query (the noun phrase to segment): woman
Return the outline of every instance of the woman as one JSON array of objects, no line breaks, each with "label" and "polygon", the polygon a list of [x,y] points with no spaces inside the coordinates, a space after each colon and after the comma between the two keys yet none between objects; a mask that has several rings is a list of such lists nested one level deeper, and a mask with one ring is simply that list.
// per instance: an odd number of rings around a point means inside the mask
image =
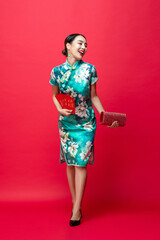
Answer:
[{"label": "woman", "polygon": [[[49,81],[52,86],[53,92],[53,101],[59,113],[59,118],[58,122],[60,137],[60,163],[66,162],[67,166],[66,171],[73,204],[72,215],[70,221],[70,226],[76,226],[80,224],[81,216],[81,205],[87,178],[87,164],[93,165],[94,161],[94,140],[96,129],[96,119],[92,103],[99,113],[105,111],[96,92],[96,83],[98,79],[95,66],[83,61],[82,59],[87,50],[87,41],[85,36],[81,34],[70,34],[65,40],[65,49],[61,52],[67,57],[66,62],[52,69],[50,81]],[[74,98],[75,102],[75,114],[72,114],[72,110],[63,109],[55,97],[61,90],[61,94],[67,94]],[[118,127],[118,124],[116,121],[110,127]]]}]

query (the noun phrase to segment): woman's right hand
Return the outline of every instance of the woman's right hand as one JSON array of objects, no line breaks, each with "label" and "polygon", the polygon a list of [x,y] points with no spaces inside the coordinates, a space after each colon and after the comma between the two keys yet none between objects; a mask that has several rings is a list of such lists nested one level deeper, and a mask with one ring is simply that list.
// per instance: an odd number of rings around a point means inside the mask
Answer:
[{"label": "woman's right hand", "polygon": [[59,113],[68,117],[72,114],[72,110],[66,109],[61,109],[60,108]]},{"label": "woman's right hand", "polygon": [[111,124],[113,125],[107,125],[107,127],[111,128],[115,128],[119,127],[119,125],[118,121],[115,121]]}]

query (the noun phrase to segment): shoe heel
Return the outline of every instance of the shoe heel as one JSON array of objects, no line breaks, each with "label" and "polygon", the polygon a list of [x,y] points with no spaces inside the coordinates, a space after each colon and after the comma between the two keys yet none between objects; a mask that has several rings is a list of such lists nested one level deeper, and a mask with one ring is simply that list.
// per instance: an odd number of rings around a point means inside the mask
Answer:
[{"label": "shoe heel", "polygon": [[70,219],[69,225],[71,226],[75,226],[80,225],[82,216],[80,212],[80,219],[78,220],[72,220]]}]

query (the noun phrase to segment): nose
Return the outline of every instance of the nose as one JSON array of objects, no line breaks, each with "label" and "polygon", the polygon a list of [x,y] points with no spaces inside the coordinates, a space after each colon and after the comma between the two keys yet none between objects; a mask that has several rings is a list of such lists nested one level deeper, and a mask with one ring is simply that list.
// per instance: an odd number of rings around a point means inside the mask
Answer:
[{"label": "nose", "polygon": [[84,43],[83,42],[82,49],[85,49],[86,47]]}]

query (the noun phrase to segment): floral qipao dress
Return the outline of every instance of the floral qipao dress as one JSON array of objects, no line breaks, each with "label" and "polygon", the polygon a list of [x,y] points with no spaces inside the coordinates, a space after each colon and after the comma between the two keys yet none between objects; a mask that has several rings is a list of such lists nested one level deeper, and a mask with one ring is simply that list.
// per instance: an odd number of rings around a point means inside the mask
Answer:
[{"label": "floral qipao dress", "polygon": [[60,158],[59,163],[65,162],[69,165],[79,166],[84,167],[88,164],[94,164],[94,140],[96,129],[96,118],[92,104],[90,96],[90,86],[95,83],[98,79],[96,70],[95,66],[85,62],[81,60],[76,61],[73,66],[69,64],[68,60],[66,58],[66,62],[60,65],[53,68],[51,72],[51,77],[49,83],[52,85],[58,86],[62,94],[67,94],[75,99],[75,114],[71,114],[69,117],[59,114],[58,124],[60,137]]}]

